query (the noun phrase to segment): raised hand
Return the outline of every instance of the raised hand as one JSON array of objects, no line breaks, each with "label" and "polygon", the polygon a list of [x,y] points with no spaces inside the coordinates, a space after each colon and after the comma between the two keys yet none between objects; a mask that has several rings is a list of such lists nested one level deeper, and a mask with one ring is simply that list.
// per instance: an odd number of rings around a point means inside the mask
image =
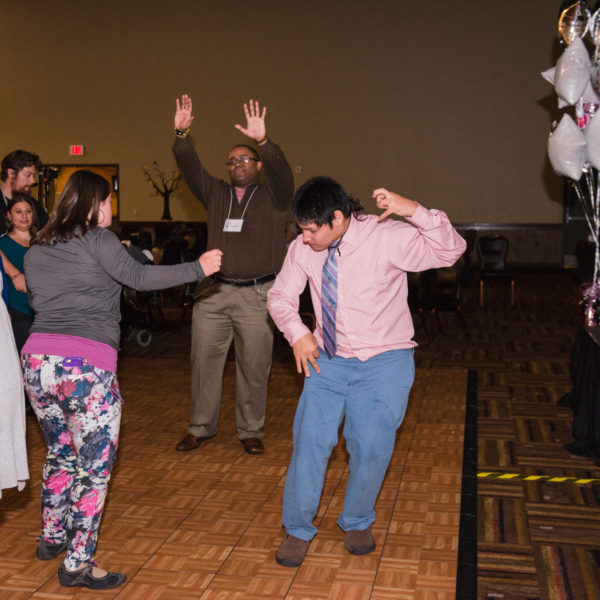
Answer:
[{"label": "raised hand", "polygon": [[223,253],[220,249],[215,249],[206,252],[202,254],[198,260],[204,272],[205,276],[209,276],[219,271],[221,267],[221,262]]},{"label": "raised hand", "polygon": [[184,94],[181,99],[176,99],[176,110],[174,118],[174,127],[180,131],[184,131],[192,126],[194,119],[192,112],[192,100],[188,95]]},{"label": "raised hand", "polygon": [[382,221],[392,214],[404,217],[408,217],[412,216],[418,207],[417,203],[396,193],[391,192],[384,188],[377,188],[372,192],[372,197],[376,199],[377,207],[385,211],[379,216],[378,221]]},{"label": "raised hand", "polygon": [[259,102],[251,99],[248,104],[244,103],[243,107],[246,118],[246,128],[239,124],[235,124],[235,128],[242,132],[246,136],[255,140],[258,142],[263,141],[266,137],[265,117],[267,109],[264,106],[261,113]]}]

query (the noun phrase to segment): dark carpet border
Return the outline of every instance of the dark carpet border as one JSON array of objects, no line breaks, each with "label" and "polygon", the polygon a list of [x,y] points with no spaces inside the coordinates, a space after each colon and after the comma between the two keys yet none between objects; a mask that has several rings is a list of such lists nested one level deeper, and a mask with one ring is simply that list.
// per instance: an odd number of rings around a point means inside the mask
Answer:
[{"label": "dark carpet border", "polygon": [[477,400],[478,376],[477,371],[468,370],[467,383],[465,426],[463,457],[463,473],[461,491],[461,499],[456,590],[456,600],[477,600],[477,417],[478,413]]}]

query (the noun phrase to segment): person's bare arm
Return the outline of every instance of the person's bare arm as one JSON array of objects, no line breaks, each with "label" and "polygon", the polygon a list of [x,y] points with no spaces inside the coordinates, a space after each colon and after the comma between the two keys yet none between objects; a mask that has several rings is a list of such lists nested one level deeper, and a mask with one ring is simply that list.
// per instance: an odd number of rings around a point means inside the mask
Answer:
[{"label": "person's bare arm", "polygon": [[17,291],[21,292],[26,293],[27,291],[26,283],[24,274],[19,271],[7,258],[4,253],[0,251],[0,254],[6,274],[10,277],[14,286]]}]

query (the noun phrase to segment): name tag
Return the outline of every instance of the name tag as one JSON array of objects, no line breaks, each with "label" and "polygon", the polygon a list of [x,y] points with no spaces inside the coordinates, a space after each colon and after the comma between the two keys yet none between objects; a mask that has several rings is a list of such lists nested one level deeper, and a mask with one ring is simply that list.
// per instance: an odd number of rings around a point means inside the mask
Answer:
[{"label": "name tag", "polygon": [[227,218],[225,221],[223,232],[241,232],[243,224],[243,219],[231,219]]}]

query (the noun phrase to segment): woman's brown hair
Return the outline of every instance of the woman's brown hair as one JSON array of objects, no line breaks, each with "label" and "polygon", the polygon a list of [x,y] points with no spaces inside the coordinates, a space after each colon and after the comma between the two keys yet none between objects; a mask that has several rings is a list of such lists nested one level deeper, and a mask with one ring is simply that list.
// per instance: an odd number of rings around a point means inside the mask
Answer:
[{"label": "woman's brown hair", "polygon": [[107,180],[92,171],[84,170],[78,170],[71,174],[50,216],[49,222],[45,226],[32,241],[32,244],[49,245],[67,241],[71,239],[83,237],[87,231],[98,225],[98,217],[100,204],[111,194],[111,187]]}]

